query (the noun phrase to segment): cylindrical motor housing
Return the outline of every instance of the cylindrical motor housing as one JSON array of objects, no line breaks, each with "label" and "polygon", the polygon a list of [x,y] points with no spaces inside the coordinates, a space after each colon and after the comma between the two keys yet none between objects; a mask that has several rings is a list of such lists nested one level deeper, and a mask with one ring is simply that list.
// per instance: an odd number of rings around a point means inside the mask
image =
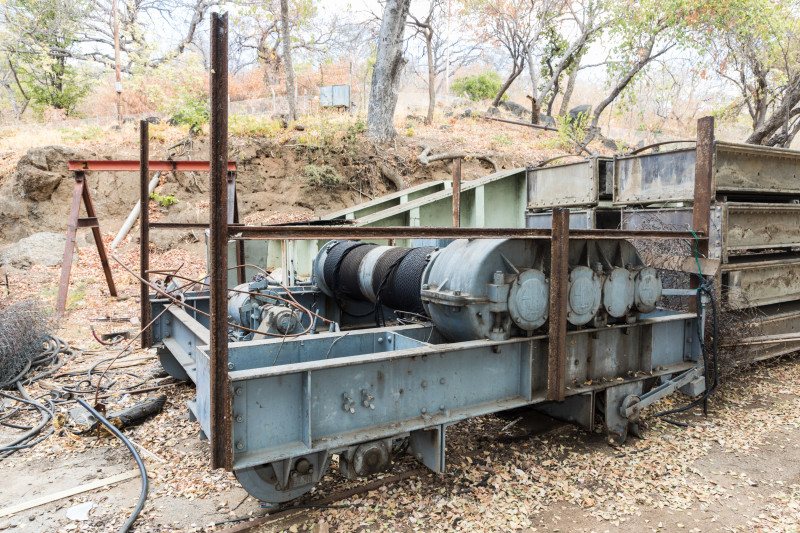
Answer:
[{"label": "cylindrical motor housing", "polygon": [[[319,252],[315,266],[315,281],[324,293],[341,301],[347,298],[372,302],[397,310],[429,316],[442,334],[451,341],[482,339],[499,340],[541,328],[548,320],[550,297],[550,242],[545,240],[460,239],[441,250],[431,247],[409,248],[381,246],[353,241],[333,241]],[[644,266],[634,246],[623,240],[588,240],[572,239],[570,243],[567,306],[567,321],[574,326],[600,327],[611,321],[625,322],[634,319],[633,312],[651,312],[661,296],[661,282],[655,269]]]},{"label": "cylindrical motor housing", "polygon": [[[422,298],[428,314],[444,336],[453,341],[480,339],[502,340],[523,332],[532,332],[543,326],[548,318],[550,294],[549,279],[550,257],[550,242],[541,240],[515,240],[477,239],[455,241],[438,253],[423,275]],[[574,326],[601,326],[609,320],[627,321],[632,311],[651,312],[661,295],[661,283],[654,269],[644,266],[635,248],[629,242],[617,240],[602,241],[573,239],[570,243],[567,306],[567,321]]]}]

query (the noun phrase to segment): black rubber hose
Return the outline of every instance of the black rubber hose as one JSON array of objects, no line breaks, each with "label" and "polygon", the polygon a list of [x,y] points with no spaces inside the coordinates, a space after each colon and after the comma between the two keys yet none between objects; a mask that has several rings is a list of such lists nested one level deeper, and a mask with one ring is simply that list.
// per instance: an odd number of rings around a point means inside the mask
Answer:
[{"label": "black rubber hose", "polygon": [[126,533],[138,517],[143,508],[147,497],[148,489],[147,472],[143,462],[139,454],[131,442],[125,437],[123,433],[93,408],[82,398],[76,398],[76,401],[86,409],[102,424],[112,433],[122,441],[132,454],[139,468],[142,480],[142,486],[138,504],[128,519],[120,529],[120,533]]},{"label": "black rubber hose", "polygon": [[[20,449],[26,448],[35,443],[26,443],[27,440],[34,437],[54,418],[53,411],[31,399],[16,397],[0,391],[1,396],[23,403],[29,404],[43,412],[41,422],[22,436],[5,445],[0,448],[0,459],[7,457]],[[24,396],[28,396],[18,381],[17,385]]]},{"label": "black rubber hose", "polygon": [[[686,411],[701,404],[704,406],[704,413],[707,414],[707,401],[711,394],[716,391],[718,384],[719,367],[718,364],[718,347],[719,325],[716,302],[713,292],[709,290],[706,284],[702,284],[697,290],[696,303],[696,313],[698,317],[701,315],[701,297],[703,292],[709,295],[712,309],[712,329],[713,333],[711,354],[712,358],[711,362],[713,366],[713,380],[709,383],[709,370],[710,368],[708,358],[709,354],[705,345],[704,339],[700,338],[700,344],[704,359],[704,363],[706,382],[706,389],[703,395],[699,398],[682,407],[657,413],[653,417],[658,418]],[[662,418],[665,422],[684,427],[694,425]],[[700,336],[699,330],[697,335]]]}]

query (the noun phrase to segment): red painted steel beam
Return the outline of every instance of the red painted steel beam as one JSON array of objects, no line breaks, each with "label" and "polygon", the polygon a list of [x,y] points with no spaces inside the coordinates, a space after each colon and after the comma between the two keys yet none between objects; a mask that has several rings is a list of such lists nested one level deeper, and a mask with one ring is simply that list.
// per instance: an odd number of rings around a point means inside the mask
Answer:
[{"label": "red painted steel beam", "polygon": [[[140,171],[140,161],[136,160],[75,160],[68,163],[69,170],[78,171]],[[163,161],[149,161],[149,171],[191,171],[206,172],[210,171],[210,161],[194,161],[188,160],[172,161],[167,160]],[[227,171],[237,171],[237,166],[236,162],[228,161]]]}]

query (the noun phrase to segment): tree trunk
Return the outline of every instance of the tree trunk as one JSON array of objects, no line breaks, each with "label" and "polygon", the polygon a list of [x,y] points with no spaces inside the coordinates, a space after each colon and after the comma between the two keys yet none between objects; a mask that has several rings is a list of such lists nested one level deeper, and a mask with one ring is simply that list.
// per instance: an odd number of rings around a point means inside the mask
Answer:
[{"label": "tree trunk", "polygon": [[590,114],[592,118],[588,133],[583,142],[583,147],[587,146],[595,137],[599,130],[598,124],[601,115],[605,108],[612,103],[627,86],[639,72],[653,60],[666,52],[674,46],[672,44],[654,55],[652,54],[655,38],[655,36],[652,36],[648,47],[643,51],[645,52],[639,60],[631,68],[620,81],[616,83],[606,98],[595,107]]},{"label": "tree trunk", "polygon": [[289,107],[289,120],[297,120],[297,112],[295,88],[295,74],[293,68],[291,53],[291,38],[289,24],[289,17],[288,0],[280,0],[281,12],[281,30],[283,45],[284,64],[286,76],[286,81],[287,99]]},{"label": "tree trunk", "polygon": [[541,108],[539,102],[535,97],[531,99],[532,104],[531,123],[534,124],[540,124],[541,120]]},{"label": "tree trunk", "polygon": [[524,67],[524,61],[522,65],[517,65],[515,61],[511,74],[509,77],[501,87],[497,95],[491,104],[495,107],[498,106],[503,96],[508,89],[522,72]]},{"label": "tree trunk", "polygon": [[[784,94],[781,103],[777,105],[772,115],[767,120],[762,120],[760,125],[754,128],[753,133],[744,141],[749,144],[768,144],[770,137],[777,133],[783,126],[788,119],[800,114],[800,109],[796,109],[800,102],[800,75],[797,75],[791,82],[789,87]],[[772,144],[778,144],[777,139]]]},{"label": "tree trunk", "polygon": [[539,124],[540,120],[540,108],[541,110],[540,94],[538,90],[538,75],[536,71],[536,65],[531,48],[526,46],[526,55],[531,85],[532,114],[531,119],[532,124]]},{"label": "tree trunk", "polygon": [[428,62],[428,69],[429,101],[428,111],[426,119],[426,124],[432,124],[435,105],[435,95],[436,91],[435,80],[435,67],[432,48],[433,30],[429,29],[426,33],[427,58]]},{"label": "tree trunk", "polygon": [[572,71],[569,76],[567,85],[564,91],[558,114],[561,116],[565,116],[569,109],[569,104],[574,88],[576,81],[578,70],[577,65]]},{"label": "tree trunk", "polygon": [[375,142],[387,142],[393,140],[396,134],[393,123],[394,115],[398,97],[398,87],[402,71],[407,61],[402,55],[402,46],[406,21],[408,14],[411,0],[388,0],[384,8],[379,35],[377,54],[373,70],[367,121],[367,136]]}]

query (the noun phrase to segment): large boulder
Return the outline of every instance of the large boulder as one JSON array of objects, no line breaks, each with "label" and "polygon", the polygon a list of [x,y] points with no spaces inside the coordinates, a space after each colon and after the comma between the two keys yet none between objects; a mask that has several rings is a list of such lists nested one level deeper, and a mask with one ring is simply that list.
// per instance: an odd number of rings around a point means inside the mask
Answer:
[{"label": "large boulder", "polygon": [[587,116],[590,116],[592,110],[592,106],[587,104],[588,105],[580,105],[573,108],[568,112],[569,122],[571,123],[577,120],[580,115],[583,114]]},{"label": "large boulder", "polygon": [[499,106],[504,108],[512,113],[518,117],[530,119],[531,114],[531,110],[515,102],[507,100],[504,100],[499,103]]},{"label": "large boulder", "polygon": [[65,176],[69,176],[68,163],[69,159],[83,159],[83,154],[69,148],[61,146],[44,146],[30,149],[18,162],[14,181],[14,190],[20,197],[38,202],[48,200]]},{"label": "large boulder", "polygon": [[20,240],[14,244],[0,248],[0,264],[10,265],[16,268],[25,269],[29,268],[33,265],[52,266],[57,266],[62,262],[66,241],[66,235],[56,233],[40,232]]}]

